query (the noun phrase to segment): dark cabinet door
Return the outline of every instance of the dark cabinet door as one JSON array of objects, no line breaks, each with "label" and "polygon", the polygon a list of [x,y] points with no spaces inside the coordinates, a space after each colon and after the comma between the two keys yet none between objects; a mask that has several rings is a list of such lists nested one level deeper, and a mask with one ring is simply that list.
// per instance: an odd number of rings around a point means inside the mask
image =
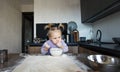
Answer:
[{"label": "dark cabinet door", "polygon": [[34,28],[33,30],[34,21],[33,18],[34,20],[33,16],[33,12],[23,12],[22,15],[22,53],[26,53],[27,51],[27,47],[26,47],[29,42],[32,43],[34,37],[32,36],[34,35],[33,32]]},{"label": "dark cabinet door", "polygon": [[119,1],[120,2],[119,0],[81,0],[81,19],[83,23],[88,22],[93,22],[105,16],[107,16],[107,14],[111,14],[111,13],[115,12],[120,9],[119,7],[120,7]]}]

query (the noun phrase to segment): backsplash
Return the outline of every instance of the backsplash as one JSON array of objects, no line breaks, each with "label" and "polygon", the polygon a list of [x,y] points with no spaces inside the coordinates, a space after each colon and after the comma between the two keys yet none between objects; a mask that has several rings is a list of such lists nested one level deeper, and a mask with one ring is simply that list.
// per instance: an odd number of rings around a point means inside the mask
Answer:
[{"label": "backsplash", "polygon": [[120,12],[118,12],[114,14],[100,20],[94,23],[93,24],[93,31],[94,37],[96,32],[99,28],[102,32],[102,41],[111,42],[113,42],[112,37],[120,37]]}]

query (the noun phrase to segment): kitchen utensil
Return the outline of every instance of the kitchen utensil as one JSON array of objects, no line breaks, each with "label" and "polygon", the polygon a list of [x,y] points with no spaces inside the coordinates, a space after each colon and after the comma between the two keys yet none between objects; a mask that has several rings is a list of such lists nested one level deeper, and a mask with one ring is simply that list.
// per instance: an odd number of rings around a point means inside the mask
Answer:
[{"label": "kitchen utensil", "polygon": [[72,32],[73,38],[74,41],[72,42],[76,42],[75,43],[79,41],[79,31],[76,29],[75,28]]},{"label": "kitchen utensil", "polygon": [[62,49],[58,48],[51,48],[50,51],[51,55],[54,56],[58,56],[62,55]]},{"label": "kitchen utensil", "polygon": [[115,57],[104,55],[90,55],[86,58],[88,58],[90,67],[94,69],[95,70],[97,70],[101,72],[119,72],[120,70],[120,59]]},{"label": "kitchen utensil", "polygon": [[67,33],[71,33],[74,29],[77,29],[77,25],[76,22],[72,21],[70,21],[69,23],[68,21],[68,26],[69,32]]},{"label": "kitchen utensil", "polygon": [[100,44],[101,42],[102,34],[101,30],[98,29],[96,33],[96,43]]}]

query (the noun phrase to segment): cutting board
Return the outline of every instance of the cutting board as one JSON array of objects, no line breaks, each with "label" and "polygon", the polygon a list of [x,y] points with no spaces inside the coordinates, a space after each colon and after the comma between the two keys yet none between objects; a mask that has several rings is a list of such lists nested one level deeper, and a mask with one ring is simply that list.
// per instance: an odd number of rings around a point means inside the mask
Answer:
[{"label": "cutting board", "polygon": [[51,56],[28,56],[22,63],[15,68],[12,72],[81,72],[81,70],[74,62],[74,61],[67,56],[55,56],[57,57]]}]

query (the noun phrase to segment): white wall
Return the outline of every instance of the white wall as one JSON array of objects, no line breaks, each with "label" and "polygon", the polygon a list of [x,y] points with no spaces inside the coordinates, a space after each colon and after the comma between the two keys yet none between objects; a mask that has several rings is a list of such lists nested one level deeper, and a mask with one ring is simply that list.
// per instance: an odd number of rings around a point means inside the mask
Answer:
[{"label": "white wall", "polygon": [[79,32],[80,34],[80,36],[87,36],[85,37],[90,38],[90,29],[91,29],[89,25],[82,24],[81,21],[80,5],[80,0],[34,0],[34,36],[36,36],[36,23],[68,23],[70,21],[75,21],[77,23]]},{"label": "white wall", "polygon": [[20,3],[19,0],[11,0],[13,1],[7,0],[0,0],[0,49],[8,49],[8,52],[11,53],[20,53],[21,51],[21,28],[22,30],[21,25],[21,21],[22,23],[21,18],[20,6],[19,3]]},{"label": "white wall", "polygon": [[21,4],[20,2],[21,6],[21,12],[34,12],[34,0],[20,0]]},{"label": "white wall", "polygon": [[94,23],[93,24],[93,28],[94,34],[98,28],[99,29],[101,30],[103,35],[102,36],[102,41],[114,42],[112,41],[112,37],[120,37],[120,12],[116,12],[118,13],[113,14],[102,19]]},{"label": "white wall", "polygon": [[22,4],[21,7],[21,11],[24,12],[34,12],[34,5],[32,4]]}]

